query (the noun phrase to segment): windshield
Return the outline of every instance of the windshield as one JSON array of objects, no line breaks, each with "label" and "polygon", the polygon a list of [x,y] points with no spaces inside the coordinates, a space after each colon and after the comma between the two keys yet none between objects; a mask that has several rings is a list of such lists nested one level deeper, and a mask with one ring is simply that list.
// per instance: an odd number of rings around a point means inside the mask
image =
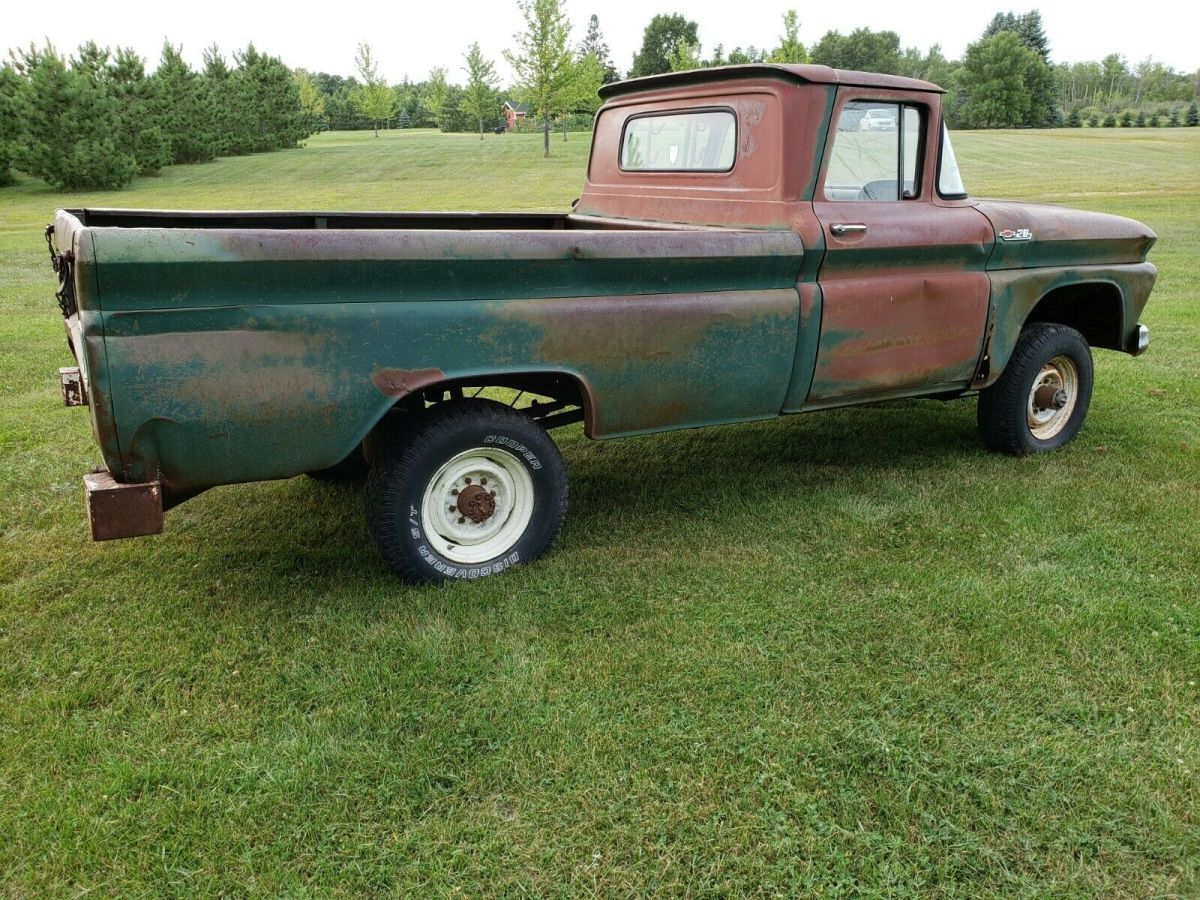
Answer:
[{"label": "windshield", "polygon": [[951,144],[948,130],[943,122],[938,183],[938,193],[944,197],[966,197],[967,195],[953,149]]}]

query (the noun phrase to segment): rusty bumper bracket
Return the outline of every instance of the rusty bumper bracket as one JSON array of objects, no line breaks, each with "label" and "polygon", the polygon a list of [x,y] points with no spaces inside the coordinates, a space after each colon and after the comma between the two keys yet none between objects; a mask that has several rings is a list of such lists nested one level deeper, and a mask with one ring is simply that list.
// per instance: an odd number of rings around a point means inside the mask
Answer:
[{"label": "rusty bumper bracket", "polygon": [[80,368],[76,367],[64,367],[59,369],[59,377],[64,405],[68,407],[88,406],[88,399]]},{"label": "rusty bumper bracket", "polygon": [[84,476],[85,495],[92,540],[101,541],[162,533],[164,516],[161,485],[159,481],[125,484],[117,482],[109,471],[101,471]]}]

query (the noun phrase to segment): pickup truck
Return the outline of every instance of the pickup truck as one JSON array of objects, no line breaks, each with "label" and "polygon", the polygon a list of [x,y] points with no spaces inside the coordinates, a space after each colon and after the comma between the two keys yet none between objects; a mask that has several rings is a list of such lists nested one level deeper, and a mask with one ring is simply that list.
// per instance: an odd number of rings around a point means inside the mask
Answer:
[{"label": "pickup truck", "polygon": [[965,189],[942,115],[942,90],[923,81],[812,66],[754,64],[649,76],[603,87],[582,194],[567,215],[374,212],[210,212],[102,209],[59,210],[47,233],[74,365],[60,372],[66,404],[87,406],[105,466],[84,477],[92,537],[100,540],[160,532],[166,510],[215,485],[292,477],[364,474],[371,537],[388,567],[415,582],[480,578],[532,561],[548,550],[563,522],[567,501],[566,469],[548,430],[577,421],[592,440],[747,421],[898,398],[978,396],[978,424],[986,447],[1014,455],[1054,450],[1076,436],[1088,410],[1093,381],[1092,347],[1139,355],[1149,342],[1139,318],[1157,274],[1146,258],[1156,235],[1136,220],[1051,206],[972,199]]}]

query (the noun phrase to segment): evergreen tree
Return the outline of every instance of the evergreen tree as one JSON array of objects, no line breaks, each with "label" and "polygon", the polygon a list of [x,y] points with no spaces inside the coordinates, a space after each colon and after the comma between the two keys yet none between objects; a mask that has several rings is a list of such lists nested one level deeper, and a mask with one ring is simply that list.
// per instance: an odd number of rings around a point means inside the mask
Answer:
[{"label": "evergreen tree", "polygon": [[1136,116],[1135,122],[1135,126],[1139,128],[1146,127],[1147,122],[1144,111],[1139,110]]},{"label": "evergreen tree", "polygon": [[1104,117],[1102,125],[1106,128],[1116,127],[1117,123],[1115,115],[1110,113]]},{"label": "evergreen tree", "polygon": [[1200,126],[1200,109],[1194,100],[1188,108],[1185,121],[1187,126],[1192,127]]},{"label": "evergreen tree", "polygon": [[299,92],[290,70],[276,57],[260,53],[251,42],[243,52],[234,55],[238,66],[235,75],[238,97],[252,117],[252,153],[296,147],[301,140],[311,134],[312,130],[301,108]]},{"label": "evergreen tree", "polygon": [[61,189],[107,189],[123,187],[134,178],[138,165],[132,155],[119,149],[112,137],[120,127],[119,107],[97,74],[98,56],[86,46],[70,68],[51,46],[47,45],[43,51],[32,46],[16,55],[17,70],[26,80],[19,109],[23,123],[14,161],[16,167]]},{"label": "evergreen tree", "polygon": [[1169,127],[1179,127],[1180,123],[1180,117],[1177,109],[1172,109],[1169,115],[1167,123]]},{"label": "evergreen tree", "polygon": [[105,75],[120,108],[121,123],[117,138],[118,146],[136,159],[139,175],[155,175],[172,161],[171,144],[163,128],[164,122],[155,115],[154,82],[146,75],[143,59],[130,48],[119,48],[105,67]]},{"label": "evergreen tree", "polygon": [[1078,108],[1073,108],[1068,115],[1066,121],[1067,128],[1080,128],[1082,123]]},{"label": "evergreen tree", "polygon": [[201,101],[207,119],[212,125],[212,150],[215,156],[238,155],[248,153],[250,144],[249,125],[245,114],[235,95],[236,87],[233,81],[233,72],[217,45],[213,44],[203,51],[204,67],[202,77]]},{"label": "evergreen tree", "polygon": [[12,168],[21,136],[22,117],[20,111],[24,82],[11,65],[4,64],[0,66],[0,186],[11,184],[15,181]]},{"label": "evergreen tree", "polygon": [[182,58],[180,49],[165,42],[159,65],[153,77],[154,84],[153,101],[155,119],[160,125],[170,145],[171,161],[177,164],[207,161],[215,157],[218,149],[217,124],[214,120],[212,107],[201,79]]},{"label": "evergreen tree", "polygon": [[608,45],[604,40],[598,21],[597,15],[593,14],[590,18],[585,36],[578,49],[578,57],[592,56],[597,61],[602,73],[602,84],[608,84],[620,80],[620,74],[613,63]]},{"label": "evergreen tree", "polygon": [[1127,109],[1122,115],[1119,122],[1120,126],[1125,128],[1132,127],[1133,123],[1133,112]]}]

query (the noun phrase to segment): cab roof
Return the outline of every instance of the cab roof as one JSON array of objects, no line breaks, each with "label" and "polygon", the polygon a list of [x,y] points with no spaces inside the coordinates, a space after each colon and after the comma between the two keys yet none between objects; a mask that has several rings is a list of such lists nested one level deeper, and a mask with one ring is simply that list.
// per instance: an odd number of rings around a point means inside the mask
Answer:
[{"label": "cab roof", "polygon": [[943,89],[931,83],[916,79],[898,76],[837,69],[821,65],[809,65],[753,63],[743,65],[721,66],[666,73],[624,80],[600,87],[599,95],[604,100],[632,93],[709,83],[768,77],[780,78],[805,83],[844,85],[944,93]]}]

